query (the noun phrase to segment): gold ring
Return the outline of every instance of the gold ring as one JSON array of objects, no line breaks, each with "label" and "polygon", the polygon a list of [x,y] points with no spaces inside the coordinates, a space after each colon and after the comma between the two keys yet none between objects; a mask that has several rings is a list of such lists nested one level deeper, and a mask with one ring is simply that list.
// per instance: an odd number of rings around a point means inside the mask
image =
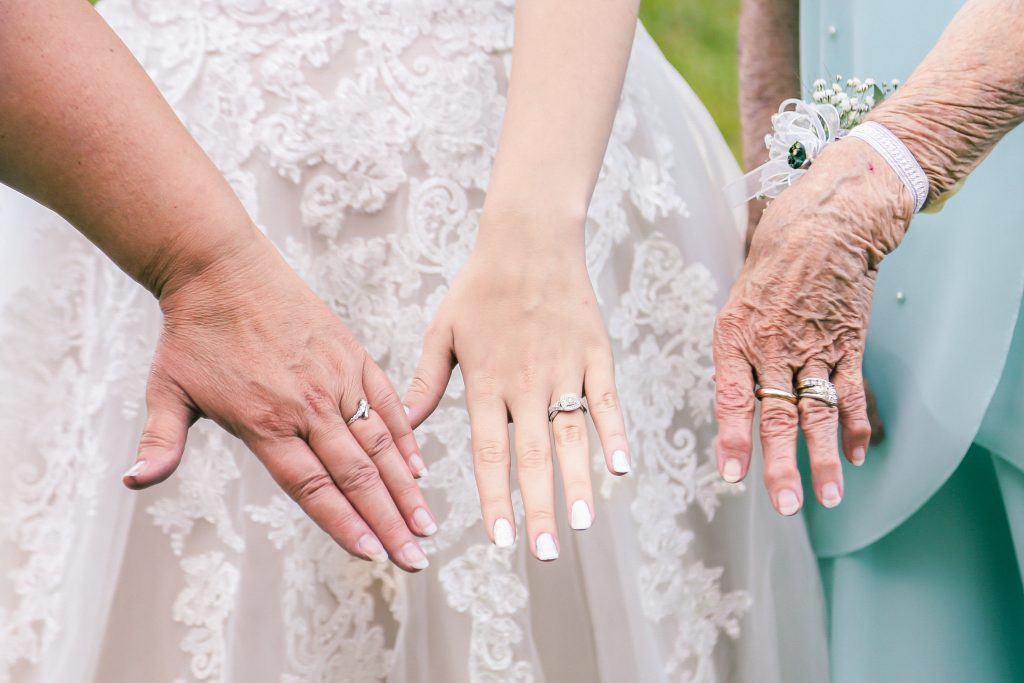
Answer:
[{"label": "gold ring", "polygon": [[796,395],[790,392],[774,389],[760,387],[755,391],[755,395],[758,400],[766,398],[774,398],[786,401],[792,404],[796,405],[798,400]]}]

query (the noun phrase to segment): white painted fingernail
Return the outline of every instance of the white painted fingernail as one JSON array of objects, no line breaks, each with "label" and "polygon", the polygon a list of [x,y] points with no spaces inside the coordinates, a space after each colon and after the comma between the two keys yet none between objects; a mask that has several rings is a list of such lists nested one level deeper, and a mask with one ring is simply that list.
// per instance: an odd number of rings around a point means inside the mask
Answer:
[{"label": "white painted fingernail", "polygon": [[852,457],[852,461],[855,466],[861,466],[865,462],[866,456],[866,450],[862,447],[856,447],[853,452]]},{"label": "white painted fingernail", "polygon": [[742,477],[742,466],[739,460],[733,458],[725,459],[722,469],[722,476],[723,480],[729,483],[736,483],[740,481]]},{"label": "white painted fingernail", "polygon": [[557,559],[559,554],[554,538],[551,534],[546,532],[539,535],[536,540],[536,555],[539,560],[546,561],[551,561]]},{"label": "white painted fingernail", "polygon": [[418,453],[415,453],[410,456],[409,461],[410,467],[417,478],[421,477],[427,472],[427,468],[422,458]]},{"label": "white painted fingernail", "polygon": [[821,493],[822,503],[825,508],[835,508],[841,501],[841,496],[837,484],[833,482],[828,482],[822,488]]},{"label": "white painted fingernail", "polygon": [[571,518],[570,525],[573,530],[585,530],[591,527],[592,521],[592,517],[590,509],[587,503],[583,500],[577,500],[572,504],[571,511]]},{"label": "white painted fingernail", "polygon": [[122,476],[122,478],[127,478],[134,477],[140,474],[145,468],[146,464],[146,460],[139,460],[128,469]]},{"label": "white painted fingernail", "polygon": [[377,538],[369,534],[364,534],[359,540],[357,544],[358,550],[367,558],[375,562],[385,562],[388,558],[388,554]]},{"label": "white painted fingernail", "polygon": [[493,525],[493,532],[494,542],[497,547],[504,548],[510,547],[515,543],[514,530],[510,522],[503,518],[498,518]]},{"label": "white painted fingernail", "polygon": [[425,508],[420,507],[415,510],[412,517],[414,523],[423,535],[430,536],[437,532],[438,527],[431,515]]},{"label": "white painted fingernail", "polygon": [[408,406],[403,404],[403,407],[407,417],[410,416],[411,412],[411,408]]},{"label": "white painted fingernail", "polygon": [[790,516],[796,513],[800,507],[800,503],[796,494],[791,489],[784,489],[777,495],[777,507],[779,512],[783,515]]},{"label": "white painted fingernail", "polygon": [[630,459],[624,450],[616,450],[612,455],[612,468],[615,473],[624,474],[631,472],[631,466]]},{"label": "white painted fingernail", "polygon": [[429,561],[419,545],[414,542],[409,542],[401,549],[401,554],[404,562],[413,568],[419,570],[426,569],[429,565]]}]

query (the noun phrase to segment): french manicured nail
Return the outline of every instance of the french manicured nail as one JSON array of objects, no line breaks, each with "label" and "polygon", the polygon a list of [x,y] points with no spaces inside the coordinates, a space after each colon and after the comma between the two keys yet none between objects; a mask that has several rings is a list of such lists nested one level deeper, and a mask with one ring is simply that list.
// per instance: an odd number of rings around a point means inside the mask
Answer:
[{"label": "french manicured nail", "polygon": [[414,523],[421,533],[427,536],[431,536],[437,532],[438,527],[429,511],[422,507],[415,509],[412,518]]},{"label": "french manicured nail", "polygon": [[546,561],[551,561],[557,559],[559,554],[554,538],[551,534],[546,532],[539,535],[536,540],[536,555],[539,560]]},{"label": "french manicured nail", "polygon": [[822,505],[827,508],[835,508],[841,501],[841,495],[837,484],[833,482],[829,482],[822,487],[821,494]]},{"label": "french manicured nail", "polygon": [[419,570],[426,569],[429,565],[429,561],[419,545],[414,542],[408,542],[401,550],[401,555],[404,562],[413,568]]},{"label": "french manicured nail", "polygon": [[865,462],[866,456],[866,452],[864,447],[856,447],[853,452],[852,457],[852,461],[855,466],[861,466]]},{"label": "french manicured nail", "polygon": [[413,453],[409,459],[409,463],[414,473],[414,476],[418,478],[424,476],[427,472],[427,468],[422,458],[418,453]]},{"label": "french manicured nail", "polygon": [[408,406],[403,404],[403,407],[407,417],[411,414],[411,408]]},{"label": "french manicured nail", "polygon": [[577,500],[571,505],[570,525],[573,530],[585,530],[591,527],[592,521],[592,515],[589,507],[586,501],[582,500]]},{"label": "french manicured nail", "polygon": [[733,458],[729,458],[724,461],[721,473],[723,480],[729,483],[736,483],[740,481],[742,477],[742,466],[739,460]]},{"label": "french manicured nail", "polygon": [[385,562],[388,558],[388,554],[377,538],[369,534],[364,534],[359,540],[357,544],[358,550],[367,558],[375,562]]},{"label": "french manicured nail", "polygon": [[127,478],[134,477],[140,474],[145,468],[146,464],[146,460],[139,460],[128,469],[122,476],[122,478]]},{"label": "french manicured nail", "polygon": [[629,457],[624,450],[615,450],[612,455],[612,468],[615,473],[624,474],[631,472],[631,465]]},{"label": "french manicured nail", "polygon": [[504,548],[511,547],[515,542],[514,531],[511,523],[507,520],[503,518],[499,518],[494,522],[493,531],[494,542],[497,547]]},{"label": "french manicured nail", "polygon": [[794,514],[800,509],[800,503],[796,493],[789,489],[783,489],[777,496],[777,508],[781,515],[789,516]]}]

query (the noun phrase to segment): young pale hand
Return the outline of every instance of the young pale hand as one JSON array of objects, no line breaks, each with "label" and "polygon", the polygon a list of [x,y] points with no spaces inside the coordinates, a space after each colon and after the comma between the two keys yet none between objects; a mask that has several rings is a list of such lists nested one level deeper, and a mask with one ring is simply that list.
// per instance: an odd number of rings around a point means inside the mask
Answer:
[{"label": "young pale hand", "polygon": [[861,371],[863,350],[876,272],[882,258],[899,244],[913,211],[910,195],[887,163],[865,143],[851,139],[828,147],[800,181],[780,196],[765,212],[753,238],[749,256],[716,323],[714,346],[716,373],[716,413],[719,424],[717,455],[719,470],[729,482],[746,476],[752,449],[751,429],[755,408],[755,382],[765,388],[793,392],[796,382],[806,378],[832,379],[839,393],[838,409],[808,398],[796,404],[767,396],[762,402],[760,432],[765,461],[764,479],[776,510],[785,515],[795,514],[802,505],[802,488],[796,462],[797,428],[801,424],[808,444],[814,489],[821,504],[831,507],[839,503],[844,491],[837,441],[840,422],[844,454],[854,465],[863,462],[871,433]]},{"label": "young pale hand", "polygon": [[556,529],[551,440],[552,431],[563,480],[568,515],[572,528],[585,529],[592,523],[594,511],[586,417],[581,411],[559,412],[549,426],[548,409],[564,394],[586,395],[610,472],[623,475],[629,471],[629,453],[615,385],[613,359],[610,344],[586,269],[582,246],[568,257],[516,234],[515,225],[509,228],[510,239],[482,233],[478,244],[443,302],[426,335],[423,356],[405,401],[413,424],[418,425],[435,409],[442,397],[455,364],[461,365],[471,426],[473,456],[485,527],[495,544],[512,545],[515,527],[510,485],[511,454],[508,423],[514,423],[517,476],[522,495],[531,550],[541,561],[557,558],[560,546]]},{"label": "young pale hand", "polygon": [[[419,460],[417,445],[399,398],[381,369],[368,356],[349,331],[293,272],[262,235],[254,243],[179,284],[172,281],[159,297],[165,320],[149,378],[147,397],[148,415],[135,464],[124,477],[125,485],[138,489],[157,483],[171,475],[181,459],[189,426],[200,416],[209,418],[246,443],[280,485],[324,531],[351,554],[376,561],[389,557],[405,571],[424,569],[428,562],[414,535],[427,536],[437,527],[410,470]],[[364,396],[373,408],[368,417],[347,425]]]}]

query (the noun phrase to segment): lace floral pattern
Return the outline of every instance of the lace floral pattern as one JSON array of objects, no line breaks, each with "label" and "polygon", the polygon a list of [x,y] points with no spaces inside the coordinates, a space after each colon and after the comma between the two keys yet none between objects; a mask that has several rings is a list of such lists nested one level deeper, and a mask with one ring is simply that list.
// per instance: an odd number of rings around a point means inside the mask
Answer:
[{"label": "lace floral pattern", "polygon": [[[103,0],[101,10],[139,58],[255,218],[302,276],[352,329],[400,387],[413,372],[424,329],[472,246],[504,109],[512,35],[512,0]],[[714,681],[713,651],[722,632],[735,637],[747,597],[721,588],[722,568],[706,567],[690,550],[694,535],[707,532],[722,494],[710,457],[712,384],[709,348],[717,283],[700,263],[686,264],[677,242],[651,227],[656,222],[679,225],[688,214],[673,177],[674,151],[648,95],[628,77],[587,225],[587,264],[608,310],[637,467],[632,515],[645,559],[633,589],[647,616],[675,634],[665,673],[673,681]],[[180,646],[194,681],[226,680],[227,626],[236,615],[243,554],[259,543],[272,545],[282,578],[279,611],[285,646],[281,682],[380,681],[388,677],[406,611],[406,579],[395,569],[351,559],[284,497],[255,498],[243,488],[238,458],[248,457],[236,442],[209,425],[194,431],[172,495],[162,496],[145,509],[180,562],[179,590],[167,616],[186,628]],[[21,329],[26,338],[43,339],[55,329],[70,330],[68,338],[32,351],[32,362],[75,401],[57,404],[32,396],[59,427],[30,448],[29,469],[15,477],[15,497],[2,505],[2,539],[14,543],[29,559],[9,577],[22,599],[13,611],[0,607],[0,683],[15,662],[39,660],[53,638],[68,534],[74,534],[74,516],[87,508],[101,455],[90,442],[104,398],[85,391],[111,391],[129,376],[131,392],[115,394],[129,411],[137,409],[146,364],[121,361],[139,303],[131,283],[99,286],[81,253],[40,293],[18,303],[34,320]],[[467,680],[522,683],[542,679],[528,654],[527,577],[511,567],[508,554],[467,538],[481,521],[457,371],[445,401],[418,433],[431,469],[423,484],[435,510],[444,512],[439,534],[423,544],[442,566],[436,577],[453,618],[469,619]],[[101,385],[89,384],[75,354],[90,353],[103,346],[92,366],[108,369]],[[84,300],[106,290],[104,306],[62,310],[61,301]],[[626,284],[604,276],[614,252],[617,267],[630,262]],[[632,483],[604,487],[608,496],[632,495]]]}]

